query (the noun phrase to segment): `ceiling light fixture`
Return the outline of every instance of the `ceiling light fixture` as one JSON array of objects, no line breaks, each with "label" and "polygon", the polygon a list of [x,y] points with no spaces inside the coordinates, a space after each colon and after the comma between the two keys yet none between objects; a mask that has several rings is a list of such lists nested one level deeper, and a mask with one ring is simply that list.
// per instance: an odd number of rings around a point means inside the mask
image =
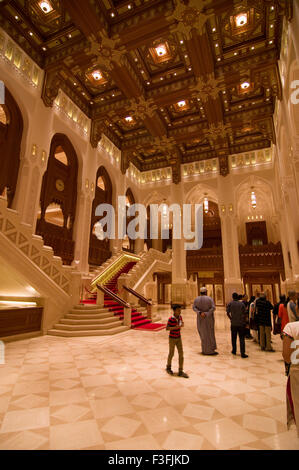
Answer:
[{"label": "ceiling light fixture", "polygon": [[182,108],[183,107],[187,104],[186,103],[183,99],[181,102],[180,100],[177,104],[178,106]]},{"label": "ceiling light fixture", "polygon": [[39,5],[40,9],[44,12],[43,13],[47,14],[51,12],[52,10],[53,12],[53,8],[49,1],[44,0],[39,3]]},{"label": "ceiling light fixture", "polygon": [[127,116],[126,118],[125,116],[125,120],[128,122],[132,122],[133,120],[134,119],[130,116]]},{"label": "ceiling light fixture", "polygon": [[242,90],[245,90],[249,88],[250,87],[250,83],[246,81],[244,81],[241,85]]},{"label": "ceiling light fixture", "polygon": [[162,44],[160,45],[156,47],[155,46],[155,50],[158,56],[161,57],[165,56],[167,53],[166,47]]},{"label": "ceiling light fixture", "polygon": [[33,34],[30,30],[29,35],[32,36],[33,36]]},{"label": "ceiling light fixture", "polygon": [[95,78],[93,79],[97,81],[103,78],[101,72],[97,70],[92,72],[92,77]]},{"label": "ceiling light fixture", "polygon": [[247,13],[241,13],[235,17],[236,25],[238,27],[242,27],[247,24],[248,19],[247,17]]}]

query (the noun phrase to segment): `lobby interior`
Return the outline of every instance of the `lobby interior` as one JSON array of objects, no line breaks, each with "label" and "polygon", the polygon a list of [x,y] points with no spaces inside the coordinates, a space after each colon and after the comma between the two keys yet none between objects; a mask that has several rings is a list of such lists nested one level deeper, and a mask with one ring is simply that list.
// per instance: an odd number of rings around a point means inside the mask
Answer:
[{"label": "lobby interior", "polygon": [[[61,449],[103,450],[124,449],[177,450],[299,450],[299,440],[295,428],[286,429],[286,380],[280,335],[272,335],[274,354],[263,351],[251,340],[246,340],[247,360],[231,354],[230,324],[224,309],[234,292],[252,297],[263,290],[272,304],[278,303],[280,295],[299,290],[299,3],[295,0],[63,0],[5,0],[0,3],[0,449],[52,450]],[[165,328],[173,303],[182,304],[185,323],[182,333],[186,371],[189,379],[165,374],[169,335]],[[218,356],[203,356],[192,304],[204,285],[216,304],[215,323]],[[172,204],[178,207],[202,205],[203,245],[187,249],[188,236],[180,220],[183,236],[176,237],[178,222],[168,209]],[[100,204],[112,205],[118,230],[125,211],[124,236],[103,237],[103,215],[96,212]],[[134,203],[144,210],[144,223],[137,239],[128,236]],[[151,236],[151,208],[158,205],[157,236]],[[191,230],[195,231],[197,221],[192,215]],[[172,361],[176,372],[177,355]]]}]

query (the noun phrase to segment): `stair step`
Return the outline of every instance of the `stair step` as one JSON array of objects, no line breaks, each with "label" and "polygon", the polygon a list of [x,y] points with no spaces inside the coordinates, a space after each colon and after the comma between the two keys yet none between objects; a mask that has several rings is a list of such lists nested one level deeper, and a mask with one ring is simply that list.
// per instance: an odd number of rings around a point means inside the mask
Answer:
[{"label": "stair step", "polygon": [[101,308],[97,307],[99,308],[90,309],[82,308],[83,309],[78,309],[74,308],[69,311],[69,313],[78,314],[94,314],[107,313],[107,308],[103,307]]},{"label": "stair step", "polygon": [[103,324],[97,324],[99,323],[94,324],[90,324],[84,325],[85,324],[76,325],[72,325],[60,323],[58,323],[54,325],[54,329],[58,329],[70,331],[91,330],[103,330],[107,329],[116,328],[123,325],[122,321],[118,321],[116,322],[109,323]]},{"label": "stair step", "polygon": [[103,311],[103,308],[100,308],[98,305],[94,304],[78,304],[80,305],[75,305],[72,310],[97,310],[102,309]]},{"label": "stair step", "polygon": [[48,335],[60,336],[67,337],[71,337],[92,336],[101,336],[112,335],[123,332],[128,330],[129,328],[125,326],[120,326],[118,327],[109,329],[101,330],[100,329],[94,330],[85,330],[71,331],[56,329],[55,328],[48,330]]},{"label": "stair step", "polygon": [[80,325],[95,324],[95,322],[98,324],[102,324],[104,325],[110,323],[116,323],[119,321],[117,317],[113,316],[106,317],[102,318],[95,318],[89,319],[83,318],[85,319],[74,319],[66,318],[60,319],[59,323],[61,324],[74,325]]},{"label": "stair step", "polygon": [[97,319],[112,318],[113,316],[110,311],[105,313],[97,314],[88,314],[90,313],[84,314],[80,314],[70,313],[65,315],[65,318],[81,320],[88,319]]}]

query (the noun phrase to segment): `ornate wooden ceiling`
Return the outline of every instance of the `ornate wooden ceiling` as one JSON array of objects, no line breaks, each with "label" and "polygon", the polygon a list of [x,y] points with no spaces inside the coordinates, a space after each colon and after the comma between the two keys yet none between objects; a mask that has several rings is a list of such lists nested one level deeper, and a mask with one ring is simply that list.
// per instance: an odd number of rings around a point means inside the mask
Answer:
[{"label": "ornate wooden ceiling", "polygon": [[275,137],[272,117],[276,98],[281,99],[281,86],[278,67],[283,17],[291,18],[293,0],[44,0],[3,0],[0,5],[0,24],[46,72],[42,95],[45,105],[52,106],[60,87],[92,120],[91,143],[95,148],[104,132],[122,151],[122,172],[126,171],[131,160],[142,171],[168,166],[172,167],[174,183],[180,181],[180,163],[219,158],[221,175],[228,174],[228,155],[270,146]]}]

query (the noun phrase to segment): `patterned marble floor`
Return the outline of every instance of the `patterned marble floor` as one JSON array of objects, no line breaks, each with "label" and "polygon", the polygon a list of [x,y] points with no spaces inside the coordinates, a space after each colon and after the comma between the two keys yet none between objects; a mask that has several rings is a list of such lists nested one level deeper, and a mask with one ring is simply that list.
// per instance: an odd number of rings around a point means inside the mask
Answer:
[{"label": "patterned marble floor", "polygon": [[[189,379],[168,376],[165,372],[165,364],[168,351],[167,331],[151,332],[130,330],[116,337],[63,338],[47,336],[6,344],[6,365],[0,365],[0,449],[100,449],[115,450],[128,449],[175,450],[248,449],[299,450],[299,441],[295,429],[287,430],[285,422],[285,386],[284,365],[282,360],[280,338],[274,337],[273,344],[277,352],[273,353],[261,352],[253,341],[246,341],[248,360],[231,354],[229,322],[222,308],[216,312],[216,332],[219,356],[213,357],[202,356],[199,338],[196,330],[195,315],[190,308],[183,312],[185,323],[183,339],[185,361],[185,370],[190,375]],[[168,318],[169,308],[159,310],[164,321]],[[177,358],[175,354],[173,367],[176,371]]]}]

